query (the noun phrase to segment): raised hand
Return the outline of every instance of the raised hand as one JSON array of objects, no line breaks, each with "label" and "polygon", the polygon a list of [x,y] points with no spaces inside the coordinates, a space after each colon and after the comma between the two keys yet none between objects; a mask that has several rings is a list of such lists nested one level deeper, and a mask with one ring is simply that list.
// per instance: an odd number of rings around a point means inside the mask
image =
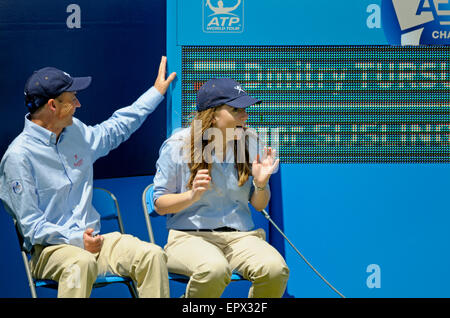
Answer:
[{"label": "raised hand", "polygon": [[166,56],[162,56],[162,57],[159,68],[158,75],[155,81],[154,86],[163,96],[165,94],[171,82],[175,79],[176,75],[176,72],[171,73],[167,79],[166,78],[166,74],[167,58]]},{"label": "raised hand", "polygon": [[252,173],[256,186],[261,187],[265,187],[270,178],[271,175],[278,166],[279,162],[279,158],[275,160],[276,151],[270,147],[264,147],[263,157],[260,159],[259,153],[252,164]]}]

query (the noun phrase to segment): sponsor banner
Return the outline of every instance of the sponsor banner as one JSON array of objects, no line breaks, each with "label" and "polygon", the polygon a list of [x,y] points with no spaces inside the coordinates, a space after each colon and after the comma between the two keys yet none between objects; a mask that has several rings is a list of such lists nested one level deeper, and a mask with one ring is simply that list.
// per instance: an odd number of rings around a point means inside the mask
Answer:
[{"label": "sponsor banner", "polygon": [[383,0],[382,5],[382,22],[385,34],[389,44],[396,45],[448,45],[450,42],[450,0]]}]

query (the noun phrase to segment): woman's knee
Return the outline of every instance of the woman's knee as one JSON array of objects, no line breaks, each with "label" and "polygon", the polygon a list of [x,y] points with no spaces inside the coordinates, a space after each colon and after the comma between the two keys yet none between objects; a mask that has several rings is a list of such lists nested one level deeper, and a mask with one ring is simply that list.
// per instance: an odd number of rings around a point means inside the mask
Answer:
[{"label": "woman's knee", "polygon": [[193,277],[197,280],[201,280],[206,282],[222,282],[227,284],[231,281],[231,277],[232,271],[230,266],[228,262],[224,259],[225,260],[213,260],[203,264],[197,268],[197,270],[193,273]]},{"label": "woman's knee", "polygon": [[255,279],[262,279],[266,281],[268,280],[273,281],[284,282],[288,280],[289,276],[289,269],[283,259],[271,258],[260,264],[255,272]]}]

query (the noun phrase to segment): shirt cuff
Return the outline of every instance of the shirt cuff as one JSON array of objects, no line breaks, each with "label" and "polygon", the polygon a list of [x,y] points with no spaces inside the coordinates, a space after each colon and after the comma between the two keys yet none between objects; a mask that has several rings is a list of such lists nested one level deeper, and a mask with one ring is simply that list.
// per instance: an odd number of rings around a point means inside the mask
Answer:
[{"label": "shirt cuff", "polygon": [[135,104],[149,108],[152,112],[155,109],[164,98],[164,96],[153,86],[143,94],[136,100]]},{"label": "shirt cuff", "polygon": [[79,247],[83,249],[84,249],[84,245],[83,236],[84,232],[82,231],[77,231],[72,233],[69,239],[69,244],[72,245]]}]

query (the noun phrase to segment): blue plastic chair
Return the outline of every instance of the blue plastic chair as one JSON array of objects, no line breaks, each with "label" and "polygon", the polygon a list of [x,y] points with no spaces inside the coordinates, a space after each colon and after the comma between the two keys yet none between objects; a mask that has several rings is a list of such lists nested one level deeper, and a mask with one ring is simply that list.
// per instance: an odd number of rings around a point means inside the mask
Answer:
[{"label": "blue plastic chair", "polygon": [[[112,220],[116,220],[118,229],[123,234],[124,230],[118,202],[115,196],[107,190],[100,188],[94,188],[93,193],[93,204],[95,208],[101,216],[101,221]],[[30,252],[24,248],[23,239],[16,220],[14,218],[14,223],[16,232],[19,242],[23,261],[28,281],[31,294],[33,298],[37,298],[36,288],[41,288],[39,287],[54,289],[58,289],[58,282],[56,281],[44,279],[36,279],[32,277],[29,264]],[[117,283],[125,284],[128,288],[130,293],[133,298],[138,298],[138,294],[131,278],[110,274],[98,277],[94,283],[93,288],[98,288]]]},{"label": "blue plastic chair", "polygon": [[[149,241],[154,244],[157,244],[164,247],[168,234],[165,224],[158,224],[158,232],[153,231],[151,218],[154,220],[159,219],[165,221],[165,218],[158,218],[159,215],[155,212],[153,201],[153,192],[154,188],[152,183],[144,189],[142,196],[142,204],[148,232],[149,236]],[[187,276],[179,274],[169,272],[169,280],[171,280],[187,284],[190,278]],[[245,280],[237,271],[233,271],[231,278],[232,281],[240,281]]]}]

